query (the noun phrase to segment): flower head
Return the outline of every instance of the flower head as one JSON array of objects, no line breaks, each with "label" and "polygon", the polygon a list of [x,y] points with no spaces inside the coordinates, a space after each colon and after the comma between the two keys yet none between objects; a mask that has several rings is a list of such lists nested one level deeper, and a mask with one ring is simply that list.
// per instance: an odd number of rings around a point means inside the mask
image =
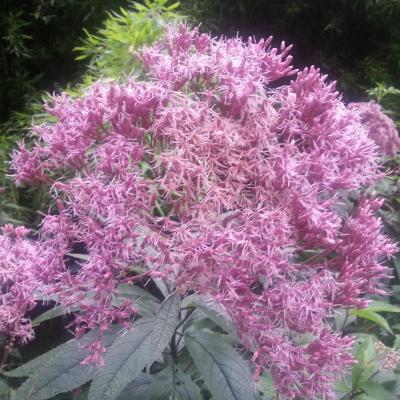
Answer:
[{"label": "flower head", "polygon": [[[314,67],[299,72],[291,67],[290,47],[270,48],[271,40],[214,39],[184,25],[167,27],[166,38],[139,52],[147,71],[147,82],[96,83],[81,99],[57,96],[49,110],[57,121],[34,128],[38,138],[31,150],[22,147],[15,153],[13,166],[17,182],[48,182],[57,201],[61,212],[45,217],[37,245],[27,243],[35,256],[36,245],[45,250],[50,274],[36,275],[34,271],[40,267],[42,256],[32,257],[27,273],[32,275],[31,286],[36,287],[38,279],[44,279],[49,289],[65,307],[76,305],[81,309],[75,321],[77,337],[88,329],[99,328],[103,333],[115,321],[128,327],[137,311],[134,302],[115,303],[115,294],[120,283],[156,277],[167,279],[183,294],[192,291],[213,296],[235,323],[244,346],[253,351],[257,374],[262,368],[272,371],[279,392],[289,398],[332,398],[331,384],[353,360],[349,352],[353,340],[332,331],[328,321],[336,306],[365,306],[364,294],[381,293],[380,280],[388,274],[382,260],[396,250],[380,232],[381,223],[375,214],[380,202],[361,195],[349,207],[348,194],[376,182],[380,177],[377,148],[370,136],[359,109],[345,107],[333,84]],[[101,337],[89,347],[94,352],[87,361],[102,361]],[[72,249],[79,247],[85,259],[74,259]],[[280,78],[294,76],[290,83],[279,86]],[[135,264],[143,267],[141,273],[131,271]]]}]

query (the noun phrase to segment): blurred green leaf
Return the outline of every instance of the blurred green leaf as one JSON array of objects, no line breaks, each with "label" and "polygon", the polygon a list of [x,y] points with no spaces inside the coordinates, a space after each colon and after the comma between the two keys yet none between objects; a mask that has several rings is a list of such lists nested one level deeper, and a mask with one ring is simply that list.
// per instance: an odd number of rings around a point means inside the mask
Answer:
[{"label": "blurred green leaf", "polygon": [[368,305],[367,310],[369,310],[375,312],[383,312],[396,313],[400,313],[400,308],[399,306],[384,302],[382,301],[374,300]]},{"label": "blurred green leaf", "polygon": [[276,395],[276,391],[274,383],[272,377],[263,373],[260,378],[259,382],[258,383],[258,387],[261,392],[263,400],[271,400],[275,399]]},{"label": "blurred green leaf", "polygon": [[386,319],[377,313],[368,309],[354,309],[350,311],[351,315],[353,315],[359,318],[361,318],[369,320],[375,323],[389,332],[389,333],[393,334],[393,332],[390,327],[389,324]]}]

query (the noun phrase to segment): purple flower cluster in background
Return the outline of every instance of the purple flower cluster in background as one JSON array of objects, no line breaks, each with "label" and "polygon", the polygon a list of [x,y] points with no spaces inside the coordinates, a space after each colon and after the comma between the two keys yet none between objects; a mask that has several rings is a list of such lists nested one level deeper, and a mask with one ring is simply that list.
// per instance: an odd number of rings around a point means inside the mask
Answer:
[{"label": "purple flower cluster in background", "polygon": [[[26,312],[33,308],[37,291],[67,307],[79,307],[75,325],[78,338],[88,329],[99,328],[99,339],[90,346],[93,351],[87,362],[102,362],[101,336],[115,321],[128,328],[137,311],[133,302],[115,303],[115,292],[120,283],[142,282],[151,277],[164,278],[183,294],[190,292],[212,295],[235,323],[244,346],[252,351],[256,377],[264,368],[273,374],[278,391],[289,398],[331,398],[331,384],[354,362],[350,352],[353,340],[333,331],[330,321],[336,307],[366,307],[365,294],[383,293],[381,282],[389,273],[381,261],[395,251],[394,245],[381,233],[381,223],[376,213],[381,201],[362,194],[362,188],[374,184],[381,176],[378,147],[392,154],[399,140],[389,119],[372,104],[346,107],[333,85],[313,67],[299,71],[291,69],[290,47],[270,48],[271,40],[214,39],[184,25],[168,27],[165,39],[139,52],[148,76],[145,82],[131,79],[126,83],[96,83],[78,100],[58,95],[46,109],[57,121],[33,127],[34,145],[29,149],[23,145],[13,154],[13,167],[17,184],[49,184],[60,211],[45,216],[36,242],[23,238],[22,228],[5,227],[2,238],[0,330],[26,341],[34,336]],[[73,258],[77,246],[84,249],[85,258]],[[349,190],[357,200],[348,201]],[[293,76],[291,83],[280,79]]]},{"label": "purple flower cluster in background", "polygon": [[380,105],[374,101],[353,103],[348,104],[348,109],[357,110],[361,117],[361,121],[365,124],[369,136],[376,144],[382,154],[392,156],[396,155],[400,147],[400,138],[393,120],[386,115],[384,113]]}]

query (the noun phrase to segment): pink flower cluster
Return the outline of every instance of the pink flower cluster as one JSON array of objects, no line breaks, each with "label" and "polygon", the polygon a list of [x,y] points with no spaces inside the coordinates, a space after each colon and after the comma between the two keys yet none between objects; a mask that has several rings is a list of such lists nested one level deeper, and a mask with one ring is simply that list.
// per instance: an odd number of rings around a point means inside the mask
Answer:
[{"label": "pink flower cluster", "polygon": [[48,276],[47,264],[50,259],[55,271],[62,266],[62,262],[52,250],[38,242],[34,242],[25,238],[29,234],[29,230],[23,227],[14,227],[6,224],[2,229],[0,240],[0,334],[5,334],[9,336],[10,345],[20,341],[25,342],[33,338],[34,334],[29,318],[25,315],[35,307],[35,295],[38,290],[45,288],[48,282],[53,280],[53,276]]},{"label": "pink flower cluster", "polygon": [[[333,331],[330,323],[335,307],[364,307],[367,303],[363,295],[382,292],[380,281],[388,272],[381,260],[395,251],[394,247],[380,231],[381,224],[375,213],[381,202],[358,194],[349,202],[348,193],[374,183],[380,176],[376,144],[369,138],[362,112],[347,108],[331,83],[313,67],[298,72],[291,67],[290,47],[270,48],[271,40],[214,39],[184,25],[168,27],[165,39],[139,52],[148,74],[147,82],[97,83],[79,100],[59,95],[47,108],[57,121],[34,127],[35,143],[29,150],[23,144],[13,156],[16,183],[49,183],[60,210],[44,218],[39,241],[10,246],[7,233],[4,252],[12,254],[3,261],[2,279],[17,287],[20,280],[13,272],[24,264],[24,283],[12,296],[22,300],[12,304],[19,309],[11,315],[24,325],[23,315],[33,302],[33,291],[43,277],[46,293],[55,297],[65,307],[78,306],[80,311],[75,322],[77,336],[97,326],[104,333],[114,321],[128,325],[136,311],[134,302],[115,303],[115,292],[120,283],[159,277],[169,280],[183,294],[192,291],[213,296],[235,322],[244,345],[254,353],[255,375],[266,369],[272,372],[279,392],[288,398],[332,398],[331,384],[353,361],[349,352],[353,341]],[[102,342],[94,342],[90,361],[101,362]],[[12,323],[2,310],[0,326]],[[83,250],[86,257],[77,258],[73,254]],[[289,84],[279,79],[294,76]],[[46,271],[41,270],[46,257]]]},{"label": "pink flower cluster", "polygon": [[395,124],[392,119],[387,116],[383,111],[380,105],[373,101],[368,102],[350,103],[347,107],[352,110],[357,110],[361,117],[361,121],[365,124],[369,136],[378,146],[382,154],[386,155],[395,156],[399,150],[400,146],[400,138]]}]

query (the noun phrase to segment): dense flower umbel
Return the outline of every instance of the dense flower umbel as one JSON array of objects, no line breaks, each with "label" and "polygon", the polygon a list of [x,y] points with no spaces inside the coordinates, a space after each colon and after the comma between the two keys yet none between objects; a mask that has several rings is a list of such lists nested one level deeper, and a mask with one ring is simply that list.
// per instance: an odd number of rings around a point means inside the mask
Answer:
[{"label": "dense flower umbel", "polygon": [[[380,261],[394,251],[394,247],[380,232],[380,222],[375,215],[379,201],[361,196],[349,206],[347,193],[374,183],[381,176],[377,162],[377,147],[368,135],[362,115],[344,105],[334,87],[314,67],[298,72],[291,69],[290,47],[270,48],[271,39],[245,42],[239,39],[217,40],[181,25],[168,28],[165,39],[141,51],[140,56],[148,72],[148,82],[96,83],[81,99],[73,100],[65,96],[55,97],[48,110],[58,122],[33,128],[37,142],[30,150],[22,146],[12,157],[17,183],[49,183],[58,200],[59,214],[45,217],[37,245],[55,255],[47,264],[46,287],[66,307],[78,305],[81,310],[75,323],[78,336],[88,328],[99,327],[106,331],[114,320],[128,325],[136,311],[132,303],[116,304],[113,296],[119,283],[150,277],[165,277],[182,293],[191,290],[213,296],[235,322],[244,345],[253,352],[256,376],[265,368],[272,372],[279,392],[290,398],[331,398],[331,383],[353,361],[349,353],[352,341],[332,331],[328,323],[335,307],[366,306],[362,295],[381,292],[379,281],[388,273]],[[25,264],[36,288],[41,257],[35,265],[33,248],[32,262]],[[97,341],[92,347],[93,355],[88,361],[100,361],[103,349]],[[31,287],[20,296],[28,298],[16,315],[23,315],[32,296]],[[77,245],[86,252],[86,260],[70,258]],[[287,85],[278,80],[293,75],[293,81]],[[142,273],[131,270],[145,265]],[[62,268],[59,264],[59,255],[64,255]]]}]

